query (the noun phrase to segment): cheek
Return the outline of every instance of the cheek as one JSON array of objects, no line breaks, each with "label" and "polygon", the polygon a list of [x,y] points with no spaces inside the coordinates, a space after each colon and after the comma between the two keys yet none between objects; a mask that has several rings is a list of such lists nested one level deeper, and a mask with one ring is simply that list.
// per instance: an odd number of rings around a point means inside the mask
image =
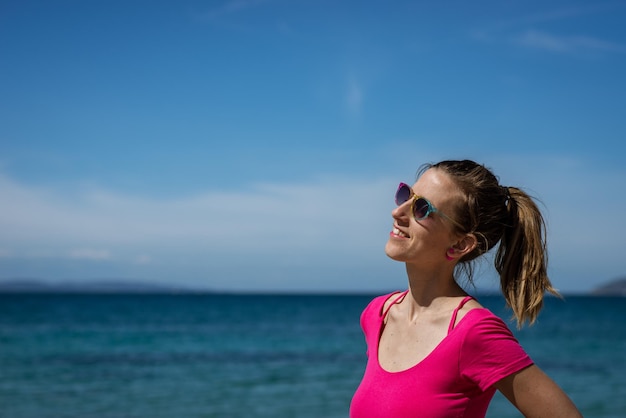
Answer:
[{"label": "cheek", "polygon": [[450,230],[443,225],[439,224],[434,220],[429,218],[429,219],[422,221],[424,228],[415,232],[416,236],[416,240],[420,241],[424,251],[446,251],[455,241]]}]

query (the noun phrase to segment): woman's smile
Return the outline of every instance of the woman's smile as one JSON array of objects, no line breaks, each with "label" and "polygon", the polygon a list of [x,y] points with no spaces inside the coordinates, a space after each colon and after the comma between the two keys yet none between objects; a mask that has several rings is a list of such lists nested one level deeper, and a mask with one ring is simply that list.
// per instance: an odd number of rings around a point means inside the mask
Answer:
[{"label": "woman's smile", "polygon": [[396,227],[395,227],[392,229],[391,236],[396,237],[405,238],[409,238],[409,235],[402,231]]}]

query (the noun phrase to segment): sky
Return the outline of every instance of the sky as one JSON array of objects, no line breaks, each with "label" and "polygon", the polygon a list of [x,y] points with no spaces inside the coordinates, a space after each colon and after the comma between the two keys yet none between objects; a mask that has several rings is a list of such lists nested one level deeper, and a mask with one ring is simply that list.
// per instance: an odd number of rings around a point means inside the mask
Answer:
[{"label": "sky", "polygon": [[[338,0],[100,1],[10,1],[0,3],[0,279],[36,279],[54,281],[132,280],[208,290],[244,292],[369,292],[407,288],[404,266],[385,257],[384,248],[392,223],[393,195],[399,181],[412,182],[421,163],[470,158],[492,169],[503,185],[521,187],[539,200],[548,226],[549,276],[561,292],[586,292],[606,282],[626,275],[626,258],[622,253],[626,207],[626,1],[342,1]],[[480,264],[475,284],[480,288],[497,287],[497,279],[488,260]]]}]

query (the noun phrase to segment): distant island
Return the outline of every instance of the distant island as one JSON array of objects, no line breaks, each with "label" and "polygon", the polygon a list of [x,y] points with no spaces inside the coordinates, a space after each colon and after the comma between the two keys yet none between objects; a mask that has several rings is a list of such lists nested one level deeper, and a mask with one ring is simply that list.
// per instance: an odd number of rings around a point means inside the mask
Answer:
[{"label": "distant island", "polygon": [[614,280],[604,284],[594,289],[590,292],[592,295],[603,296],[621,296],[626,297],[626,278],[622,278],[620,279]]},{"label": "distant island", "polygon": [[0,293],[195,293],[199,290],[177,286],[140,281],[122,280],[71,281],[54,282],[34,279],[10,279],[10,280],[0,280]]}]

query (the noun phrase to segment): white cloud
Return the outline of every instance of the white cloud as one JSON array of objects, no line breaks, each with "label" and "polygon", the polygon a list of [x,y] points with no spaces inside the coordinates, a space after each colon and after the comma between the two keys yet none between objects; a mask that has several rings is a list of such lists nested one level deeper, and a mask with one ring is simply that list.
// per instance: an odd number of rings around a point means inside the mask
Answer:
[{"label": "white cloud", "polygon": [[554,35],[543,31],[533,30],[528,30],[516,38],[515,42],[521,45],[528,47],[566,53],[585,52],[607,52],[626,53],[626,46],[601,40],[596,38],[584,36],[573,36],[567,37]]},{"label": "white cloud", "polygon": [[[266,254],[275,253],[294,254],[300,251],[322,252],[331,250],[358,251],[352,239],[367,236],[372,227],[380,218],[380,212],[387,213],[390,202],[381,199],[393,185],[382,180],[367,182],[350,179],[327,179],[308,184],[257,184],[244,191],[234,192],[206,192],[178,199],[154,199],[124,195],[98,190],[86,190],[77,196],[71,197],[58,192],[24,186],[4,177],[0,181],[0,194],[6,202],[11,202],[8,209],[0,213],[1,244],[9,252],[14,244],[17,252],[21,248],[37,248],[41,251],[63,248],[74,258],[93,259],[112,259],[110,250],[95,250],[91,248],[122,248],[143,254],[151,249],[178,252],[201,248],[210,253]],[[147,256],[139,256],[143,264],[150,260]],[[359,239],[360,244],[368,241]]]},{"label": "white cloud", "polygon": [[[0,247],[15,254],[15,263],[3,266],[2,277],[30,276],[67,278],[67,273],[77,279],[107,277],[138,277],[220,288],[243,289],[315,289],[352,288],[356,279],[361,277],[357,289],[380,287],[366,278],[376,270],[375,266],[387,262],[382,250],[391,222],[392,194],[396,182],[382,179],[327,178],[305,184],[258,184],[230,192],[208,191],[184,198],[154,199],[92,189],[67,194],[57,190],[35,188],[0,176],[0,196],[10,204],[10,210],[0,212]],[[345,274],[347,278],[337,281],[338,274]],[[93,265],[95,260],[107,262]]]}]

